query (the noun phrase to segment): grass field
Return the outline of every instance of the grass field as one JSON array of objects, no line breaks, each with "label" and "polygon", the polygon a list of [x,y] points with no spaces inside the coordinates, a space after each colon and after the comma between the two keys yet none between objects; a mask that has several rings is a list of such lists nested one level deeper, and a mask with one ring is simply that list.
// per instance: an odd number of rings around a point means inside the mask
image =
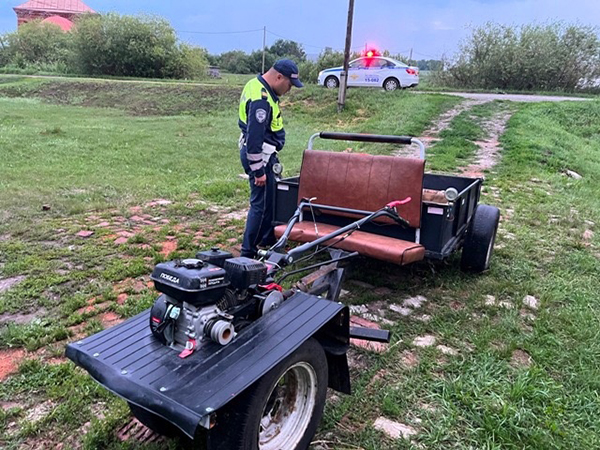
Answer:
[{"label": "grass field", "polygon": [[[122,443],[115,434],[130,418],[126,404],[96,385],[89,376],[62,358],[66,342],[88,335],[145,309],[156,297],[147,282],[153,264],[168,258],[193,255],[198,248],[238,246],[245,221],[236,212],[246,206],[248,187],[238,176],[236,107],[240,86],[174,86],[100,81],[41,80],[0,76],[0,285],[10,280],[11,287],[0,292],[0,354],[20,355],[18,370],[0,384],[0,447],[7,448],[132,448],[185,448],[174,440],[162,445]],[[383,311],[394,336],[390,349],[383,355],[352,349],[354,396],[332,396],[313,447],[324,449],[535,449],[600,448],[598,279],[600,270],[598,181],[600,177],[600,101],[579,103],[513,105],[514,114],[503,137],[502,161],[487,174],[482,202],[500,207],[502,218],[492,270],[476,277],[458,271],[458,255],[443,263],[422,263],[404,268],[365,261],[356,263],[343,301]],[[288,176],[298,172],[303,147],[314,132],[325,130],[420,135],[443,112],[457,105],[459,98],[437,95],[350,89],[346,112],[336,115],[336,93],[312,86],[295,92],[282,103],[289,141],[281,155]],[[456,117],[430,152],[429,169],[449,172],[474,158],[473,141],[486,137],[479,121],[508,106],[495,102]],[[374,428],[373,422],[380,416],[409,425],[417,432],[409,439],[393,440]],[[406,318],[387,308],[419,294],[427,300]],[[351,145],[356,152],[389,153],[391,148],[375,145]],[[432,336],[443,347],[414,347],[414,338]],[[327,143],[323,148],[345,149],[349,143]],[[583,176],[578,180],[565,176],[566,169]],[[522,303],[530,295],[529,308]]]}]

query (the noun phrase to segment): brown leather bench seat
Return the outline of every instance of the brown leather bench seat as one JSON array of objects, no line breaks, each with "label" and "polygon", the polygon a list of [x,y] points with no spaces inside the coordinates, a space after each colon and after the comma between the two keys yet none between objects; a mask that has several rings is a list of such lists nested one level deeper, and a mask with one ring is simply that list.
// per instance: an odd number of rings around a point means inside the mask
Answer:
[{"label": "brown leather bench seat", "polygon": [[[316,198],[313,203],[364,211],[375,211],[392,201],[412,197],[412,202],[398,207],[399,214],[408,221],[411,227],[419,228],[421,219],[421,206],[424,170],[424,161],[419,159],[307,150],[304,153],[300,176],[298,202],[303,198]],[[383,235],[357,230],[338,243],[341,236],[334,239],[334,247],[349,251],[356,251],[365,256],[401,265],[424,259],[425,251],[423,246],[417,243]],[[316,222],[309,220],[295,224],[289,237],[290,241],[303,242],[310,242],[338,229],[335,225]],[[325,213],[355,219],[359,217],[350,213],[329,211]],[[275,227],[275,233],[278,239],[286,229],[286,224]]]},{"label": "brown leather bench seat", "polygon": [[[424,256],[424,250],[423,246],[407,241],[357,230],[344,239],[333,246],[351,252],[357,251],[362,255],[389,262],[402,265],[422,260]],[[315,224],[312,222],[300,222],[295,225],[290,235],[290,240],[298,242],[310,242],[331,232],[335,231],[340,228],[329,224],[317,223],[317,228],[319,235],[315,230]],[[328,245],[340,239],[340,236],[324,243],[323,245]],[[285,226],[281,226],[285,231]]]}]

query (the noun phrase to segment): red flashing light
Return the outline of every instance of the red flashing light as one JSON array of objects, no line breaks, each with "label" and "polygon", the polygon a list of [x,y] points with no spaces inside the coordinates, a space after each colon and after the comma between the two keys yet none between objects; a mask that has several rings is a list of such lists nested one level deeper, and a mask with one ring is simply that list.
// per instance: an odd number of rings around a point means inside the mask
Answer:
[{"label": "red flashing light", "polygon": [[372,48],[367,50],[365,49],[364,53],[364,57],[371,58],[378,56],[380,56],[380,52],[376,49]]}]

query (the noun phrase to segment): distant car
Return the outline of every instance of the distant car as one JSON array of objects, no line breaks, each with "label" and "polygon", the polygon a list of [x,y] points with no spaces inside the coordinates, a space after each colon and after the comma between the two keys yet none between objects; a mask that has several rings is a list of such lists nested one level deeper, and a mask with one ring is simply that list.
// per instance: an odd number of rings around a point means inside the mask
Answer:
[{"label": "distant car", "polygon": [[[407,88],[417,86],[419,82],[419,72],[418,68],[409,66],[399,61],[386,57],[374,56],[376,57],[362,57],[354,60],[349,63],[348,79],[348,86],[357,87],[378,87],[383,88],[388,91],[393,91],[400,88]],[[323,70],[319,73],[318,80],[318,84],[332,89],[339,87],[342,67],[337,67]]]}]

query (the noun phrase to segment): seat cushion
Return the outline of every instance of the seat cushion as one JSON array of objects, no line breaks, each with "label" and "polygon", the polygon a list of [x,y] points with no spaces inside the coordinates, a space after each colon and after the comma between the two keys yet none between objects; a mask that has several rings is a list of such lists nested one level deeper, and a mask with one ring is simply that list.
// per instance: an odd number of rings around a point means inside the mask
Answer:
[{"label": "seat cushion", "polygon": [[[310,150],[305,150],[300,175],[298,202],[303,198],[316,198],[313,203],[365,211],[377,211],[390,202],[411,197],[412,201],[397,208],[399,214],[408,221],[411,227],[419,228],[421,220],[421,203],[425,161],[418,159],[362,154],[356,154]],[[352,214],[337,212],[327,212],[332,215],[340,215],[355,218]],[[392,219],[380,217],[379,222],[393,223]]]},{"label": "seat cushion", "polygon": [[[424,259],[425,249],[422,245],[390,237],[378,235],[357,230],[343,240],[334,244],[333,247],[352,252],[356,251],[361,255],[401,265],[412,263]],[[293,227],[288,240],[299,242],[311,242],[318,238],[338,230],[336,226],[316,222],[316,231],[314,222],[299,222]],[[281,237],[285,231],[287,225],[280,225],[275,228],[275,234],[277,238]],[[328,245],[339,240],[343,235],[321,244]]]}]

